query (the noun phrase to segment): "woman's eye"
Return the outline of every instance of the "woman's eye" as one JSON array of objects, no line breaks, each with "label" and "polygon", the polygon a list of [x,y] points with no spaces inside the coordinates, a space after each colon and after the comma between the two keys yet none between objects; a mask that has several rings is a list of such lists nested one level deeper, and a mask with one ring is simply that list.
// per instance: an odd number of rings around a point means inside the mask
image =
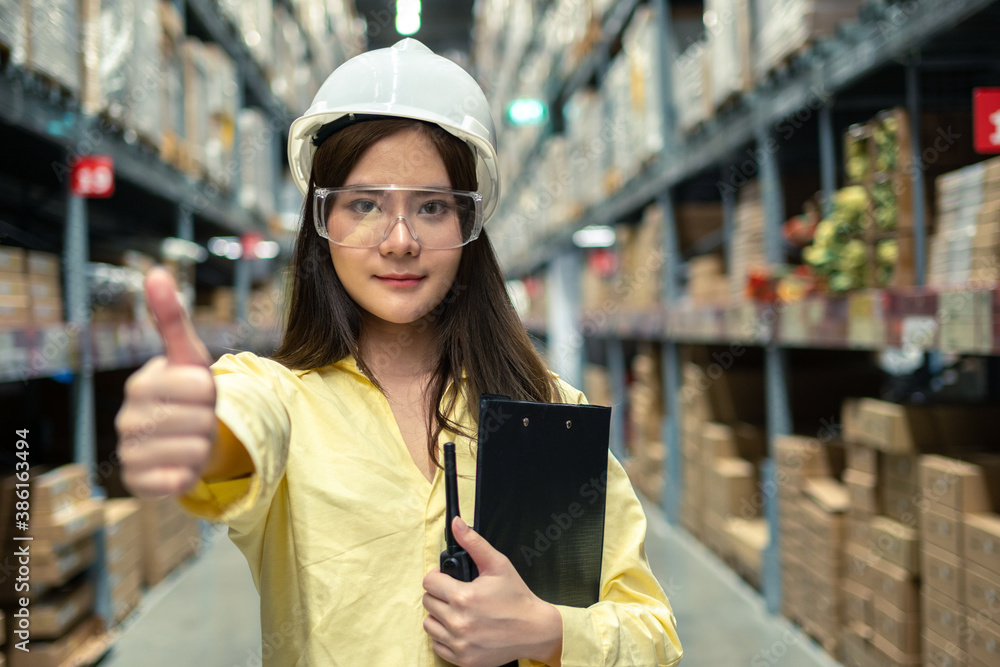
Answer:
[{"label": "woman's eye", "polygon": [[349,208],[354,212],[360,214],[368,214],[374,211],[378,207],[372,200],[354,200],[349,204]]},{"label": "woman's eye", "polygon": [[440,201],[431,201],[423,204],[420,211],[421,213],[429,215],[438,216],[447,212],[448,208],[444,202]]}]

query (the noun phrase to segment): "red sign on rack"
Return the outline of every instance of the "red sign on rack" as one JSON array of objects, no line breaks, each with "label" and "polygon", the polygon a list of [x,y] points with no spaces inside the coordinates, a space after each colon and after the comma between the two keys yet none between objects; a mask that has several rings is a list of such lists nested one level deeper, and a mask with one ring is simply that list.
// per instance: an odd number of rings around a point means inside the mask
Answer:
[{"label": "red sign on rack", "polygon": [[73,164],[71,174],[71,192],[78,196],[88,198],[107,198],[113,195],[115,187],[113,164],[112,157],[105,155],[89,155],[77,159]]},{"label": "red sign on rack", "polygon": [[1000,88],[976,88],[974,92],[973,106],[974,128],[974,140],[975,150],[979,153],[987,154],[1000,153]]}]

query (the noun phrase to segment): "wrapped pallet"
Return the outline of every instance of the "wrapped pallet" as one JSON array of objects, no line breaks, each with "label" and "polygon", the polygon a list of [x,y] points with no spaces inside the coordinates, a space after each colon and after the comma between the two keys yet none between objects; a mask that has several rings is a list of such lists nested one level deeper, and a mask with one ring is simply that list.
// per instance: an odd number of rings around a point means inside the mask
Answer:
[{"label": "wrapped pallet", "polygon": [[240,141],[240,176],[239,201],[241,206],[268,216],[274,212],[274,170],[276,162],[273,153],[274,136],[268,127],[266,117],[259,111],[254,109],[243,109],[239,111],[238,122]]},{"label": "wrapped pallet", "polygon": [[23,0],[0,0],[0,45],[8,51],[10,55],[11,63],[15,65],[23,65],[27,57],[27,44],[26,15]]},{"label": "wrapped pallet", "polygon": [[80,4],[81,18],[81,50],[83,81],[81,100],[84,113],[94,114],[101,113],[118,122],[123,120],[129,104],[129,84],[130,72],[134,64],[133,55],[135,36],[135,15],[136,3],[123,0],[82,0]]},{"label": "wrapped pallet", "polygon": [[28,39],[27,64],[29,69],[55,82],[67,90],[75,97],[79,97],[80,87],[80,70],[78,61],[79,43],[79,0],[32,0],[28,3],[27,30]]},{"label": "wrapped pallet", "polygon": [[237,105],[237,90],[235,66],[227,54],[218,45],[208,45],[205,50],[205,61],[208,68],[208,84],[204,110],[207,115],[207,141],[205,145],[205,167],[210,179],[226,187],[230,186],[229,175],[235,171],[232,164]]},{"label": "wrapped pallet", "polygon": [[185,132],[184,81],[184,59],[183,52],[184,36],[182,19],[173,3],[161,2],[159,6],[161,31],[159,44],[161,69],[160,98],[160,108],[159,115],[162,126],[162,154],[165,161],[183,170],[188,155]]},{"label": "wrapped pallet", "polygon": [[135,34],[134,47],[130,55],[131,65],[129,73],[127,111],[125,117],[125,129],[148,144],[158,148],[162,140],[162,125],[160,117],[160,86],[161,82],[160,49],[161,32],[158,0],[135,0]]},{"label": "wrapped pallet", "polygon": [[710,60],[708,56],[708,47],[706,41],[698,41],[687,48],[672,63],[673,72],[672,81],[675,104],[677,112],[677,127],[682,135],[688,135],[706,119],[711,98],[710,73]]},{"label": "wrapped pallet", "polygon": [[839,23],[856,17],[863,0],[774,0],[770,2],[754,2],[753,24],[756,31],[753,56],[755,73],[758,80],[763,80],[769,72],[779,68],[798,53],[802,53],[818,40],[833,35]]},{"label": "wrapped pallet", "polygon": [[661,45],[654,10],[649,6],[644,5],[637,8],[623,36],[623,50],[629,66],[630,86],[630,98],[633,118],[631,140],[637,165],[641,166],[659,155],[664,146],[663,125],[663,102],[659,62]]},{"label": "wrapped pallet", "polygon": [[752,89],[753,83],[750,54],[750,22],[748,0],[708,0],[705,4],[705,22],[707,34],[712,86],[711,95],[713,109],[718,108]]}]

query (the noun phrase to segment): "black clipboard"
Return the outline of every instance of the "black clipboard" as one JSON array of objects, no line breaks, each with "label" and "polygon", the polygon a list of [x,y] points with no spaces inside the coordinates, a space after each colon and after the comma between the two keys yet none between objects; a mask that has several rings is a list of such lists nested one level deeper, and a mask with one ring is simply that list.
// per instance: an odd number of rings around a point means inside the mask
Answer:
[{"label": "black clipboard", "polygon": [[611,407],[514,401],[504,397],[484,394],[480,400],[480,408],[475,515],[474,528],[502,553],[507,556],[529,588],[540,598],[552,604],[586,607],[599,601],[604,530]]}]

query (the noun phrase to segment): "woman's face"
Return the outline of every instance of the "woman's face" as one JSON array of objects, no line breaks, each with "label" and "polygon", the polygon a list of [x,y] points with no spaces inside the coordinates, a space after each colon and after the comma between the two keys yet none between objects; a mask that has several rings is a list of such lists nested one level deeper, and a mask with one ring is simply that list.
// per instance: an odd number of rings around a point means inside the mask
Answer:
[{"label": "woman's face", "polygon": [[[335,270],[346,291],[363,310],[378,319],[395,324],[412,323],[427,315],[444,299],[456,277],[463,248],[445,250],[425,249],[412,237],[404,221],[398,218],[393,224],[386,239],[376,246],[369,248],[351,248],[329,243],[330,251]],[[415,130],[407,130],[379,140],[363,154],[347,177],[344,186],[367,185],[383,185],[452,187],[445,165],[438,151],[427,137]]]}]

